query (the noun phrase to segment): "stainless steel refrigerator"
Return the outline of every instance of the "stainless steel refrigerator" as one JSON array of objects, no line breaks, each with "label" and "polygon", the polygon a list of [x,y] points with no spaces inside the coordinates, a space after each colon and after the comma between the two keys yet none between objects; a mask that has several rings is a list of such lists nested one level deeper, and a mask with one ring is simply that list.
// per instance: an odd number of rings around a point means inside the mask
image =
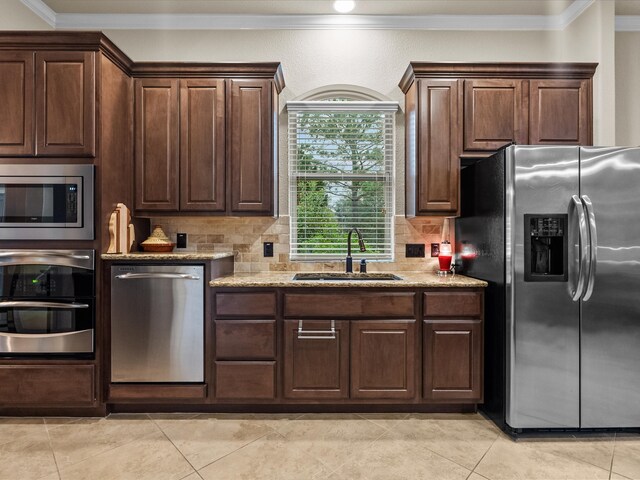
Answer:
[{"label": "stainless steel refrigerator", "polygon": [[556,146],[509,146],[493,156],[462,169],[461,217],[456,220],[456,254],[467,275],[487,280],[486,307],[485,411],[499,424],[516,432],[527,429],[640,428],[640,148]]}]

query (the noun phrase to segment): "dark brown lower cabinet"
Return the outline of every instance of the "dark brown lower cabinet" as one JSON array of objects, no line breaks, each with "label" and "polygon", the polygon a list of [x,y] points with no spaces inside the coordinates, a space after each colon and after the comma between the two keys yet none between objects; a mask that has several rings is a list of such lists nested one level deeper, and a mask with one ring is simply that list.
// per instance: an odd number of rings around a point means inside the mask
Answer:
[{"label": "dark brown lower cabinet", "polygon": [[482,402],[482,368],[483,364],[482,339],[482,320],[476,320],[425,320],[423,324],[424,345],[423,384],[423,394],[425,399],[436,401],[465,401]]},{"label": "dark brown lower cabinet", "polygon": [[244,400],[262,400],[276,398],[276,361],[215,361],[215,394],[217,399]]},{"label": "dark brown lower cabinet", "polygon": [[91,406],[96,402],[95,373],[95,365],[2,365],[0,369],[0,403],[4,406],[16,405],[69,406]]},{"label": "dark brown lower cabinet", "polygon": [[303,330],[320,331],[330,331],[331,325],[331,320],[284,320],[284,396],[288,398],[305,399],[346,399],[349,395],[349,321],[335,321],[335,338],[318,334],[299,334],[298,330],[301,322]]},{"label": "dark brown lower cabinet", "polygon": [[417,351],[415,338],[416,320],[389,320],[351,321],[351,397],[355,399],[412,399],[415,395],[415,368]]}]

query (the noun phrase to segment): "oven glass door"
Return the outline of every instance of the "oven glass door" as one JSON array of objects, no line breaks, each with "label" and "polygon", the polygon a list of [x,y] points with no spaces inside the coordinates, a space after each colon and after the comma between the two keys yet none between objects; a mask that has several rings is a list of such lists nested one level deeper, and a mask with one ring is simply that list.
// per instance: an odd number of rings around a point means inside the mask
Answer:
[{"label": "oven glass door", "polygon": [[0,298],[36,298],[40,299],[57,298],[81,298],[94,296],[94,272],[88,269],[69,266],[55,265],[21,264],[0,266]]},{"label": "oven glass door", "polygon": [[68,354],[93,352],[94,346],[94,303],[93,299],[84,299],[72,301],[54,299],[38,300],[30,299],[0,299],[0,354],[22,354],[64,353]]}]

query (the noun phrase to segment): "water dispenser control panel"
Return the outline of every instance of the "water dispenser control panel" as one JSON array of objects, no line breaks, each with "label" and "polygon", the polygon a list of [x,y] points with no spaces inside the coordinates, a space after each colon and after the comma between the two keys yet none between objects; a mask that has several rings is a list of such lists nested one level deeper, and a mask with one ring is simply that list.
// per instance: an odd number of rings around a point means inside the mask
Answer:
[{"label": "water dispenser control panel", "polygon": [[568,280],[567,242],[566,227],[568,218],[566,214],[524,214],[525,263],[524,267],[525,281],[530,282],[562,282]]}]

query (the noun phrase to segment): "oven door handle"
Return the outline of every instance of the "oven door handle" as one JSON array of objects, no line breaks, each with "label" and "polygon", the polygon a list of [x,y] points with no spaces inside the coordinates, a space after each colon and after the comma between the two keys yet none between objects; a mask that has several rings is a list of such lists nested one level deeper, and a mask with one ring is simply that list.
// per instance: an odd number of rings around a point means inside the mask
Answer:
[{"label": "oven door handle", "polygon": [[43,339],[60,337],[64,337],[81,336],[89,334],[93,335],[93,329],[88,329],[84,330],[80,330],[68,332],[49,333],[41,334],[34,334],[12,333],[0,332],[0,337],[8,338],[27,339]]},{"label": "oven door handle", "polygon": [[89,304],[79,303],[67,303],[53,302],[31,301],[0,301],[0,308],[42,308],[65,309],[85,309],[89,308]]}]

